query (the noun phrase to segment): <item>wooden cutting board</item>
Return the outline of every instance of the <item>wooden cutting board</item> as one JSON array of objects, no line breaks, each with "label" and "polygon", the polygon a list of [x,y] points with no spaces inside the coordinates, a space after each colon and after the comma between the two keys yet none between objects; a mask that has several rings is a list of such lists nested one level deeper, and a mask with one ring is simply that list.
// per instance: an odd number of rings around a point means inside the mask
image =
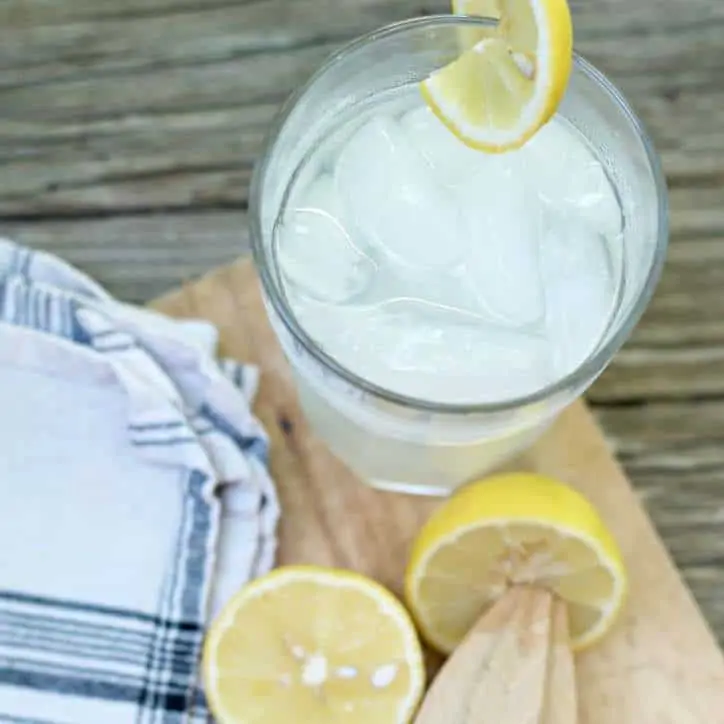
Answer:
[{"label": "wooden cutting board", "polygon": [[[635,493],[604,442],[603,435],[582,402],[573,404],[535,447],[515,463],[515,467],[548,473],[577,487],[594,502],[617,537],[626,558],[631,581],[630,601],[616,630],[600,645],[577,659],[581,724],[724,724],[724,660],[689,591],[685,587]],[[207,318],[220,329],[222,354],[260,365],[262,376],[256,411],[272,438],[272,471],[278,487],[283,512],[278,563],[315,563],[349,568],[368,574],[399,593],[408,547],[419,527],[436,505],[434,501],[375,491],[365,486],[333,456],[307,426],[297,402],[288,367],[266,318],[251,262],[244,260],[220,270],[158,301],[157,307],[175,316]],[[437,665],[431,656],[431,671]]]}]

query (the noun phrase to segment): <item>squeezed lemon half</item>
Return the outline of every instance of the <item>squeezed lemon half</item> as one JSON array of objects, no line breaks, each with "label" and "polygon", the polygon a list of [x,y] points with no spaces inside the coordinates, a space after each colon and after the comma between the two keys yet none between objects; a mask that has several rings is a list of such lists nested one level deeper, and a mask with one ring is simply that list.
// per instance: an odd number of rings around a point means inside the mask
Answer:
[{"label": "squeezed lemon half", "polygon": [[533,474],[522,473],[499,475],[465,487],[436,511],[421,531],[414,545],[406,576],[406,599],[424,637],[433,647],[450,654],[482,614],[513,585],[532,585],[547,587],[568,604],[572,648],[580,650],[596,642],[610,629],[623,604],[627,587],[624,564],[615,540],[592,505],[578,492],[556,480]]}]

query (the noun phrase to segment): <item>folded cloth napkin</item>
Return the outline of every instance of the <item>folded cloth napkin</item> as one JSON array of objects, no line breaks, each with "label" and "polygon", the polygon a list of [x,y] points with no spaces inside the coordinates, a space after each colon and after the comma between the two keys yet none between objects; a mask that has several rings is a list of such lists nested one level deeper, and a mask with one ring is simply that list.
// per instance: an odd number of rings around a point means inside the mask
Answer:
[{"label": "folded cloth napkin", "polygon": [[117,302],[90,279],[58,259],[0,240],[0,722],[35,724],[177,724],[209,721],[199,683],[199,657],[205,623],[240,585],[272,567],[279,506],[267,469],[267,438],[249,409],[258,382],[255,368],[214,360],[215,328],[201,322],[180,322]]}]

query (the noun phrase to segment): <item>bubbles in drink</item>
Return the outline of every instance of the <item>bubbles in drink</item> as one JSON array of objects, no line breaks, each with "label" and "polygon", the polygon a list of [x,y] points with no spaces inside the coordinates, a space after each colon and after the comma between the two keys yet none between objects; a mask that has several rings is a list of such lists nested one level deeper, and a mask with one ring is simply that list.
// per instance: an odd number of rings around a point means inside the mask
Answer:
[{"label": "bubbles in drink", "polygon": [[413,91],[402,104],[400,92],[351,113],[312,155],[316,177],[294,187],[277,229],[278,252],[289,302],[301,325],[323,350],[356,375],[393,392],[433,402],[464,403],[499,402],[534,393],[576,369],[598,346],[615,310],[620,272],[612,263],[611,245],[620,244],[621,211],[606,173],[580,137],[562,121],[554,120],[520,151],[493,156],[467,148],[444,128]]}]

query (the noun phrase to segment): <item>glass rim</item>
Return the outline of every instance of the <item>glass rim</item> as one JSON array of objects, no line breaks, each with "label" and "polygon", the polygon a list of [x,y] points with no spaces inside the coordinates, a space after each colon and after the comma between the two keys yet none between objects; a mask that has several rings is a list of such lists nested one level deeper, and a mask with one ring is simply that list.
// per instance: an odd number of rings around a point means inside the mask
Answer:
[{"label": "glass rim", "polygon": [[657,202],[657,234],[652,261],[640,291],[616,331],[577,368],[535,392],[494,403],[449,403],[435,402],[400,394],[369,381],[341,365],[312,339],[298,322],[270,271],[268,255],[264,249],[261,225],[261,188],[276,141],[292,111],[306,94],[332,67],[370,45],[393,36],[429,26],[460,25],[492,26],[498,23],[495,19],[446,14],[438,14],[403,20],[379,28],[350,41],[329,56],[310,78],[288,97],[279,110],[269,129],[264,144],[264,151],[252,175],[249,199],[250,232],[252,256],[263,290],[287,331],[314,361],[333,373],[345,383],[360,389],[367,395],[384,403],[429,413],[456,415],[511,412],[546,400],[588,379],[595,380],[628,338],[650,302],[662,271],[669,239],[667,187],[660,161],[651,139],[643,124],[624,96],[608,78],[592,64],[574,52],[573,72],[582,73],[594,82],[599,90],[608,95],[641,141],[654,182]]}]

